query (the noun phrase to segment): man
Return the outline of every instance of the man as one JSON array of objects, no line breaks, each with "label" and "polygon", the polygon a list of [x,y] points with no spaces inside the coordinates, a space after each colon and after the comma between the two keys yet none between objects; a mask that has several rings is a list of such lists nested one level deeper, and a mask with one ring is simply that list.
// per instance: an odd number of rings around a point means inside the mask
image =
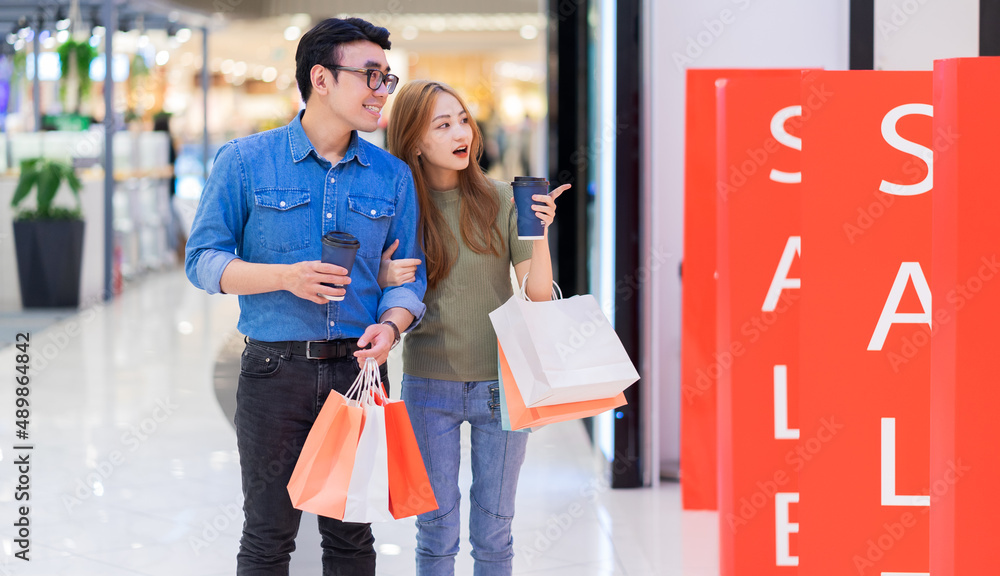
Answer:
[{"label": "man", "polygon": [[[296,55],[296,78],[306,109],[285,127],[230,141],[220,150],[202,197],[187,246],[186,272],[193,284],[211,293],[240,294],[239,330],[249,338],[242,358],[235,419],[242,474],[245,522],[237,560],[239,575],[286,575],[301,512],[292,508],[286,486],[306,436],[330,390],[346,392],[366,358],[373,357],[382,365],[401,332],[413,327],[423,315],[426,274],[424,264],[419,265],[415,282],[383,290],[376,284],[381,254],[391,239],[399,239],[398,253],[423,260],[417,241],[417,202],[411,174],[405,163],[359,138],[357,132],[376,130],[380,112],[398,79],[390,73],[384,50],[391,48],[387,30],[360,19],[325,19],[301,38]],[[324,575],[375,574],[375,554],[370,526],[320,517]],[[335,230],[349,232],[361,241],[351,275],[342,267],[320,262],[322,235]],[[343,302],[331,302],[324,296],[344,296]]]}]

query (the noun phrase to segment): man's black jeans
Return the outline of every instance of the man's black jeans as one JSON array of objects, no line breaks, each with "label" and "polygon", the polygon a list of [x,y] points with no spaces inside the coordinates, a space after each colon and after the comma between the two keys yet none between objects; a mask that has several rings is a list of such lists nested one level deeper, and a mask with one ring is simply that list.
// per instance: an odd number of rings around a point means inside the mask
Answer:
[{"label": "man's black jeans", "polygon": [[[302,511],[293,508],[287,490],[288,482],[308,433],[330,391],[346,392],[360,372],[357,359],[352,355],[337,359],[313,360],[249,341],[242,357],[235,419],[243,485],[245,522],[237,560],[237,576],[287,576]],[[376,557],[370,524],[348,523],[319,516],[319,528],[322,539],[323,576],[370,576],[375,574]],[[386,365],[381,365],[382,382],[388,391]]]}]

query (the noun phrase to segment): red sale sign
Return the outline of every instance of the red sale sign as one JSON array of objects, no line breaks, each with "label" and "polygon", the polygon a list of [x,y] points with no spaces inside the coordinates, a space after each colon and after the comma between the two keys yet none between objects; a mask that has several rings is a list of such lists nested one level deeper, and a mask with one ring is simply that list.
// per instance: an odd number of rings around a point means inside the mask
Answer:
[{"label": "red sale sign", "polygon": [[758,576],[795,574],[798,561],[796,540],[798,489],[797,471],[790,461],[799,438],[797,407],[799,266],[801,247],[799,197],[802,108],[799,104],[801,71],[790,71],[782,77],[725,79],[717,83],[718,298],[717,303],[717,350],[733,358],[718,380],[718,439],[720,564],[721,576]]},{"label": "red sale sign", "polygon": [[799,471],[798,537],[801,574],[820,576],[928,573],[930,336],[932,328],[930,277],[931,188],[933,182],[931,72],[812,72],[802,78],[802,106],[816,105],[803,125],[801,209],[805,256],[801,265],[799,416],[800,440],[793,459]]},{"label": "red sale sign", "polygon": [[682,282],[681,445],[682,504],[685,510],[717,510],[717,379],[732,360],[731,354],[716,351],[716,164],[715,81],[721,78],[778,77],[789,74],[788,70],[750,70],[692,69],[687,72],[685,145],[685,198],[683,278]]},{"label": "red sale sign", "polygon": [[997,385],[996,356],[1000,341],[997,330],[1000,308],[1000,181],[997,171],[997,136],[1000,131],[1000,111],[995,98],[1000,84],[1000,58],[968,58],[935,61],[933,86],[934,178],[932,233],[934,270],[931,283],[935,309],[935,335],[931,342],[930,495],[930,569],[935,576],[959,576],[1000,573],[1000,560],[993,544],[1000,512],[1000,493],[995,486],[1000,475],[1000,461],[997,457],[997,439],[1000,434],[1000,389]]}]

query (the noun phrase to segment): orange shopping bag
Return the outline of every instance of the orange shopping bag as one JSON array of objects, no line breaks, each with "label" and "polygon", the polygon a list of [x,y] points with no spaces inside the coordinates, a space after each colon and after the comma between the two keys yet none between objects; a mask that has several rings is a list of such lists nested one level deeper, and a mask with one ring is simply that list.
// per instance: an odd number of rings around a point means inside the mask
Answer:
[{"label": "orange shopping bag", "polygon": [[329,517],[343,519],[347,494],[363,421],[363,408],[348,405],[345,397],[336,391],[331,391],[307,437],[287,487],[293,506],[298,509]]},{"label": "orange shopping bag", "polygon": [[527,407],[515,382],[509,365],[503,351],[498,342],[501,387],[503,391],[501,402],[505,404],[509,416],[510,430],[517,430],[596,415],[627,403],[622,391],[610,398],[534,407]]},{"label": "orange shopping bag", "polygon": [[385,421],[388,445],[389,489],[389,509],[394,518],[399,519],[436,510],[438,506],[413,430],[405,404],[401,401],[393,401],[385,400]]}]

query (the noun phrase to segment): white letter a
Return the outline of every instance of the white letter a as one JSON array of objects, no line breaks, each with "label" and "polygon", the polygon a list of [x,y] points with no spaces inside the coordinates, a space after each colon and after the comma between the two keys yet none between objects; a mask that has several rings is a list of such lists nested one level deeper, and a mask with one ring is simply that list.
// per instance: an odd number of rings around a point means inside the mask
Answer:
[{"label": "white letter a", "polygon": [[[871,351],[881,350],[891,325],[895,323],[927,324],[931,326],[931,292],[921,268],[919,262],[902,262],[867,349]],[[904,293],[908,280],[912,280],[922,308],[924,312],[918,313],[901,313],[897,312],[898,307]]]},{"label": "white letter a", "polygon": [[801,287],[801,279],[797,278],[787,278],[791,266],[795,256],[801,256],[801,240],[800,236],[790,236],[787,242],[763,304],[762,311],[774,311],[777,305],[780,296],[783,289],[787,288],[792,289],[797,289]]}]

